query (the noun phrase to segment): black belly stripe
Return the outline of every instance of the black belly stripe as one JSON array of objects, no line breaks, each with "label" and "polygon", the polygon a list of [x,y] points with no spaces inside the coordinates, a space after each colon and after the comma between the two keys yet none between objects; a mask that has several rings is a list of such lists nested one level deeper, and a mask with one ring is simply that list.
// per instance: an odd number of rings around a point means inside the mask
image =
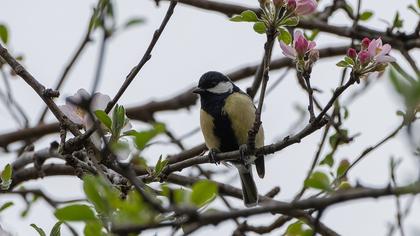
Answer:
[{"label": "black belly stripe", "polygon": [[229,119],[228,115],[223,112],[222,113],[225,101],[229,94],[222,94],[224,95],[212,96],[208,96],[204,95],[201,100],[202,109],[209,113],[213,117],[214,127],[213,131],[215,136],[220,140],[220,148],[219,146],[220,151],[225,152],[231,151],[238,150],[239,146],[232,128],[230,119]]}]

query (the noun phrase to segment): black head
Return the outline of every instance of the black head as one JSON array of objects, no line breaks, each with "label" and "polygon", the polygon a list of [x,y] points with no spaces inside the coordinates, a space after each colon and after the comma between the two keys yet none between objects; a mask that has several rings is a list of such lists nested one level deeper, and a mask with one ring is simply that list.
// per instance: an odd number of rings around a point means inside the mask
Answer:
[{"label": "black head", "polygon": [[231,93],[233,90],[235,86],[229,78],[223,74],[219,72],[213,71],[209,71],[211,72],[207,72],[201,76],[198,86],[193,92],[199,94],[209,93],[212,94],[220,94]]}]

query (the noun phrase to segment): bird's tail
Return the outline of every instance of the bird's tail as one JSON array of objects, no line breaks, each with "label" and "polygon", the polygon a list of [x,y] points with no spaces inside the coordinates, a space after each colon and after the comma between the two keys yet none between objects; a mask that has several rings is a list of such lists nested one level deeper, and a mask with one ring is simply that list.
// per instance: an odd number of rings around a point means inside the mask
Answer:
[{"label": "bird's tail", "polygon": [[252,175],[252,169],[250,165],[244,165],[240,164],[242,165],[236,165],[237,168],[240,176],[241,182],[242,187],[243,199],[245,206],[249,207],[256,206],[258,203],[258,193],[257,188]]}]

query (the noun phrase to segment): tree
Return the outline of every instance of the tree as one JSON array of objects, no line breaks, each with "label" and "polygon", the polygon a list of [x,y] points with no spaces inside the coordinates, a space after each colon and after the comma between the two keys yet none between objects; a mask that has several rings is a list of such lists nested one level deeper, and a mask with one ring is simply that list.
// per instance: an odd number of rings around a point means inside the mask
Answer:
[{"label": "tree", "polygon": [[[323,9],[313,0],[286,1],[278,0],[259,0],[259,8],[205,0],[186,0],[170,1],[165,14],[138,63],[130,70],[118,91],[112,98],[97,91],[101,82],[104,60],[110,40],[125,28],[144,23],[144,18],[132,18],[121,27],[116,24],[115,7],[116,3],[108,0],[99,0],[92,13],[86,32],[76,52],[68,63],[54,88],[45,87],[23,64],[23,56],[13,56],[11,48],[6,49],[9,42],[9,29],[3,24],[0,28],[0,54],[2,75],[7,87],[0,95],[11,116],[23,127],[0,135],[0,145],[5,153],[9,152],[16,156],[15,160],[4,166],[1,177],[1,193],[21,196],[27,204],[26,213],[37,198],[43,198],[53,209],[58,222],[52,227],[51,235],[59,235],[62,223],[74,234],[82,233],[73,228],[72,222],[84,222],[84,235],[127,235],[168,227],[176,234],[190,234],[209,225],[216,225],[233,220],[235,228],[230,234],[243,235],[252,232],[263,234],[279,231],[289,235],[339,235],[340,229],[332,228],[322,220],[323,214],[332,207],[351,200],[392,196],[397,204],[395,222],[389,228],[389,234],[396,232],[405,235],[404,219],[409,215],[414,200],[404,201],[399,196],[419,194],[420,190],[418,180],[401,185],[397,180],[396,170],[401,162],[391,157],[389,165],[389,185],[374,188],[349,180],[349,173],[369,155],[385,145],[403,130],[407,131],[410,148],[420,153],[416,132],[420,100],[420,75],[412,51],[420,47],[420,21],[411,32],[402,32],[403,20],[398,11],[387,28],[383,32],[360,24],[373,18],[374,12],[361,10],[362,1],[358,1],[355,8],[344,0],[330,1]],[[249,133],[248,154],[276,154],[293,146],[305,147],[305,140],[320,134],[319,144],[299,190],[292,199],[277,198],[280,188],[274,183],[271,191],[260,197],[260,205],[253,208],[233,207],[230,198],[241,200],[241,190],[230,184],[215,180],[225,175],[222,170],[205,164],[210,162],[203,143],[187,149],[183,141],[167,128],[172,125],[158,121],[156,114],[165,111],[175,111],[193,106],[198,99],[190,89],[166,100],[154,101],[137,106],[125,108],[119,101],[150,60],[176,13],[177,5],[193,6],[198,9],[225,14],[233,22],[251,23],[256,34],[264,35],[265,43],[261,47],[264,56],[258,64],[241,68],[227,75],[235,82],[253,76],[252,85],[245,91],[255,100],[257,108],[255,124]],[[356,157],[343,158],[339,151],[350,146],[358,136],[347,124],[351,102],[364,95],[369,87],[376,83],[378,76],[388,77],[405,108],[397,112],[402,121],[390,132],[385,132],[380,140],[372,140]],[[270,81],[274,70],[285,69],[286,74],[293,74],[306,97],[304,102],[308,108],[301,109],[302,118],[298,120],[298,129],[290,131],[279,140],[260,148],[255,148],[255,137],[265,116],[263,105],[269,100],[268,95],[279,83]],[[96,32],[100,33],[99,54],[90,93],[82,88],[73,96],[67,98],[64,105],[53,100],[60,96],[60,89]],[[42,190],[25,187],[30,180],[57,175],[69,175],[80,179],[86,198],[57,201]],[[34,119],[26,114],[8,84],[12,76],[18,76],[36,93],[46,106],[35,124],[30,124]],[[342,68],[342,74],[336,77],[338,86],[329,94],[326,88],[318,88],[315,82],[317,62],[332,57],[342,58],[329,65]],[[172,155],[162,154],[154,164],[145,153],[146,149],[155,145],[162,136],[166,137],[179,148],[179,152]],[[327,32],[347,39],[351,42],[338,46],[319,47],[315,44]],[[337,11],[344,11],[352,26],[342,27],[328,21]],[[258,226],[250,216],[271,214],[272,222]],[[239,159],[239,151],[217,154],[218,159],[225,161]],[[392,49],[401,53],[407,66],[390,55]],[[281,48],[284,56],[272,60],[273,47]],[[48,134],[53,134],[49,145],[44,145],[37,141]],[[57,123],[44,123],[47,112],[54,114]],[[407,6],[415,14],[419,14],[420,2]],[[131,124],[134,120],[150,124],[147,128],[140,128]],[[221,199],[225,205],[212,208],[215,199]],[[12,201],[3,203],[1,211],[14,206]],[[43,228],[33,224],[33,228],[41,235],[45,234]],[[16,150],[9,147],[17,141],[21,146]],[[273,127],[267,132],[283,134]],[[178,173],[183,170],[190,171],[190,175]],[[327,100],[320,99],[322,89]]]}]

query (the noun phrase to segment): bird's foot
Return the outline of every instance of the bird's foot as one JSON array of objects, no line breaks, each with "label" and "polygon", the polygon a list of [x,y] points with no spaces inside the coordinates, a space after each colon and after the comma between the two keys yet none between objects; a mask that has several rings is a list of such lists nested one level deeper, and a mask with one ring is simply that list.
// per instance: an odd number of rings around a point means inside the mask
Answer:
[{"label": "bird's foot", "polygon": [[217,156],[218,150],[212,148],[212,149],[209,150],[209,159],[210,163],[213,163],[217,165],[220,164],[220,161],[218,157]]},{"label": "bird's foot", "polygon": [[250,160],[249,156],[247,154],[248,148],[247,144],[244,144],[239,147],[240,158],[241,162],[242,162],[247,165],[249,164]]}]

